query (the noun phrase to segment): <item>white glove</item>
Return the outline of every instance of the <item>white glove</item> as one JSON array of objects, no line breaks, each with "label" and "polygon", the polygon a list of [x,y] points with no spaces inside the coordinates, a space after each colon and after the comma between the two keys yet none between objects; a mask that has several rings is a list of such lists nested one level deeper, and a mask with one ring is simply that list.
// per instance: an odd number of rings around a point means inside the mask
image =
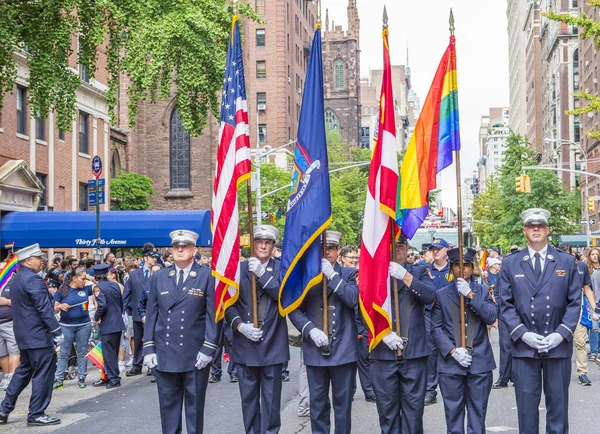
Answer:
[{"label": "white glove", "polygon": [[61,334],[54,337],[54,343],[59,346],[64,342],[64,336],[61,332]]},{"label": "white glove", "polygon": [[563,338],[559,333],[555,332],[553,332],[544,338],[542,342],[543,342],[542,347],[539,351],[541,353],[546,353],[551,350],[558,346],[563,340]]},{"label": "white glove", "polygon": [[545,347],[545,343],[543,342],[544,338],[544,337],[536,333],[530,332],[526,332],[521,338],[527,345],[535,349],[539,350]]},{"label": "white glove", "polygon": [[399,280],[403,279],[407,272],[407,271],[403,266],[399,264],[394,262],[390,262],[389,267],[389,274],[393,277]]},{"label": "white glove", "polygon": [[253,272],[259,279],[265,272],[265,267],[260,261],[260,260],[254,257],[250,257],[248,260],[248,265],[249,271]]},{"label": "white glove", "polygon": [[144,356],[143,360],[143,364],[150,369],[154,368],[158,365],[157,356],[155,353],[151,353]]},{"label": "white glove", "polygon": [[468,352],[465,348],[459,347],[460,348],[456,348],[454,352],[452,353],[452,357],[462,366],[466,368],[467,368],[471,365],[472,361],[472,356],[468,354]]},{"label": "white glove", "polygon": [[399,349],[402,350],[403,348],[403,343],[404,345],[402,338],[398,336],[395,332],[391,332],[384,336],[382,340],[392,351],[395,351]]},{"label": "white glove", "polygon": [[459,294],[464,296],[466,297],[471,291],[471,290],[467,281],[462,278],[458,278],[456,282],[457,287]]},{"label": "white glove", "polygon": [[237,330],[242,334],[248,339],[254,342],[258,342],[262,338],[263,334],[262,329],[254,328],[253,324],[241,323]]},{"label": "white glove", "polygon": [[322,273],[326,276],[328,280],[330,280],[337,274],[328,259],[322,258],[321,261],[322,269]]},{"label": "white glove", "polygon": [[197,369],[201,370],[202,369],[209,365],[212,361],[212,357],[206,355],[201,352],[199,352],[197,356],[197,361],[195,365]]},{"label": "white glove", "polygon": [[314,342],[317,347],[321,347],[327,345],[329,341],[327,336],[324,332],[317,328],[313,328],[310,332],[309,335],[310,337]]}]

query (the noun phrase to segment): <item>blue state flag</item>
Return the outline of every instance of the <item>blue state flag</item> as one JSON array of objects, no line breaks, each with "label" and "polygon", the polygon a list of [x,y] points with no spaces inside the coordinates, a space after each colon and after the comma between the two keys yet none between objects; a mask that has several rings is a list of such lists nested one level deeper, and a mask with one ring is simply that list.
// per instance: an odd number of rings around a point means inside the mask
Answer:
[{"label": "blue state flag", "polygon": [[321,247],[320,236],[332,221],[332,214],[324,113],[323,77],[321,43],[321,30],[318,26],[313,40],[304,89],[304,94],[299,122],[291,189],[288,202],[280,268],[281,284],[279,298],[279,310],[282,315],[286,315],[296,309],[302,302],[307,292],[322,281],[321,266]]}]

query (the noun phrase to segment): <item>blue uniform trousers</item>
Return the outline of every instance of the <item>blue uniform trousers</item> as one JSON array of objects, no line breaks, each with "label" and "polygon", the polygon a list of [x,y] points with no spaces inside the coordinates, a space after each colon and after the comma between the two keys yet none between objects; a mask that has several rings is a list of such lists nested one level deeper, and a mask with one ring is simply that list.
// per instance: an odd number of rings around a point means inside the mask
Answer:
[{"label": "blue uniform trousers", "polygon": [[157,380],[157,385],[160,409],[162,430],[162,434],[180,434],[182,430],[182,412],[185,397],[185,406],[186,428],[188,434],[202,434],[203,428],[205,398],[209,374],[209,367],[200,370],[196,369],[192,371],[175,373],[160,371],[155,368],[153,372]]},{"label": "blue uniform trousers", "polygon": [[[369,345],[368,338],[363,336],[362,338],[358,339],[359,354],[358,365],[358,374],[360,381],[361,387],[365,396],[365,398],[374,397],[374,393],[370,376],[370,371],[371,361],[369,357]],[[357,388],[356,379],[355,381],[353,391],[353,396],[355,393]]]},{"label": "blue uniform trousers", "polygon": [[351,434],[352,389],[355,382],[357,366],[356,361],[342,365],[318,367],[314,366],[306,366],[310,395],[310,414],[312,434],[330,434],[330,417],[331,403],[329,399],[330,383],[332,395],[334,414],[334,434]]},{"label": "blue uniform trousers", "polygon": [[120,381],[118,361],[118,353],[120,346],[120,340],[122,332],[105,334],[101,335],[102,351],[104,363],[104,367],[107,378],[111,383],[119,383]]},{"label": "blue uniform trousers", "polygon": [[432,396],[437,396],[438,374],[437,366],[438,350],[430,332],[431,316],[431,310],[425,310],[425,321],[426,339],[429,350],[429,354],[427,362],[427,393]]},{"label": "blue uniform trousers", "polygon": [[260,367],[252,367],[242,364],[236,364],[237,369],[244,425],[246,434],[275,434],[279,432],[281,425],[280,411],[282,384],[282,372],[283,364],[279,364]]},{"label": "blue uniform trousers", "polygon": [[7,389],[5,397],[0,407],[1,412],[9,413],[13,411],[20,393],[27,387],[30,381],[32,382],[32,391],[29,404],[28,420],[35,419],[45,414],[46,409],[50,403],[53,390],[53,385],[56,368],[56,353],[53,347],[33,349],[20,349],[20,364],[17,368]]},{"label": "blue uniform trousers", "polygon": [[465,408],[467,413],[467,434],[486,434],[485,421],[488,404],[489,395],[492,387],[493,375],[491,371],[477,374],[460,375],[456,374],[439,373],[439,382],[444,404],[447,429],[448,434],[465,434]]},{"label": "blue uniform trousers", "polygon": [[134,343],[134,352],[132,366],[133,368],[141,370],[143,365],[143,346],[144,324],[139,321],[133,321]]},{"label": "blue uniform trousers", "polygon": [[402,364],[387,360],[371,360],[371,378],[375,394],[380,426],[382,434],[418,434],[423,433],[424,398],[426,390],[426,378],[424,374],[427,366],[427,357],[408,359]]},{"label": "blue uniform trousers", "polygon": [[512,378],[514,383],[518,414],[519,433],[534,434],[539,433],[539,405],[541,398],[542,387],[545,395],[546,417],[546,434],[568,434],[568,391],[571,374],[571,358],[548,358],[544,359],[524,358],[512,358]]},{"label": "blue uniform trousers", "polygon": [[499,340],[499,347],[500,353],[499,374],[498,381],[505,383],[512,381],[511,373],[512,369],[512,342],[507,327],[503,321],[499,320],[498,322]]}]

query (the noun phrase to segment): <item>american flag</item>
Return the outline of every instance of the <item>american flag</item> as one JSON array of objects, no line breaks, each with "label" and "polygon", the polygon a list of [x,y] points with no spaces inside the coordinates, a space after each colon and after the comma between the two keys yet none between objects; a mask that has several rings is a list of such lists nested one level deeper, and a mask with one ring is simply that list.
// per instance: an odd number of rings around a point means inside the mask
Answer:
[{"label": "american flag", "polygon": [[232,34],[229,42],[221,105],[219,144],[217,153],[212,206],[211,224],[213,232],[212,273],[216,280],[216,320],[218,321],[224,317],[225,310],[236,301],[239,294],[239,271],[240,251],[238,198],[237,191],[239,184],[250,178],[251,173],[248,117],[241,44],[238,21],[239,17],[234,15],[232,25]]}]

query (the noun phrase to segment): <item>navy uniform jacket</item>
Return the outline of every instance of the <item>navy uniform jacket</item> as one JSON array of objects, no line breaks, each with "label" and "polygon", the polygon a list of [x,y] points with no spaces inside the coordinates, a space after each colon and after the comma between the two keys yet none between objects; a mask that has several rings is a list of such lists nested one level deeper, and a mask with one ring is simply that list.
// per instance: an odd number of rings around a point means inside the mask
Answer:
[{"label": "navy uniform jacket", "polygon": [[[289,350],[286,319],[280,315],[278,309],[279,283],[279,270],[280,262],[271,258],[265,266],[266,270],[260,279],[256,277],[256,287],[259,304],[258,309],[260,313],[264,308],[263,331],[263,338],[258,342],[253,342],[237,331],[237,327],[241,323],[252,324],[252,277],[253,273],[249,271],[247,261],[241,262],[240,267],[240,295],[236,302],[226,310],[225,318],[233,331],[233,340],[230,355],[233,362],[255,367],[282,364],[290,359]],[[260,303],[265,303],[266,307],[261,307]]]},{"label": "navy uniform jacket", "polygon": [[97,303],[97,309],[94,315],[94,321],[101,320],[100,327],[100,331],[101,335],[120,332],[125,330],[123,319],[123,302],[121,290],[117,283],[104,280],[101,280],[95,285],[93,290]]},{"label": "navy uniform jacket", "polygon": [[[403,265],[409,273],[413,275],[413,280],[410,287],[407,287],[402,280],[398,280],[398,291],[400,315],[403,315],[405,311],[404,304],[409,298],[410,308],[410,317],[408,321],[408,342],[403,352],[404,359],[415,359],[429,356],[430,351],[427,344],[426,335],[424,311],[425,305],[434,303],[436,299],[436,290],[433,282],[430,276],[428,267],[424,266],[412,265]],[[392,350],[381,340],[369,355],[372,360],[396,360],[396,352]],[[395,323],[396,313],[394,308],[393,295],[393,277],[390,286],[390,296],[392,315],[392,330],[395,330]],[[401,330],[401,335],[406,336],[406,332]]]},{"label": "navy uniform jacket", "polygon": [[540,358],[538,351],[528,346],[521,338],[525,332],[534,332],[545,337],[554,332],[558,333],[565,339],[558,346],[547,353],[549,358],[564,358],[572,356],[573,348],[572,340],[574,331],[579,321],[581,302],[581,282],[573,256],[548,246],[545,264],[541,277],[537,280],[533,269],[527,248],[504,258],[498,285],[501,313],[500,317],[509,331],[513,344],[512,357]]},{"label": "navy uniform jacket", "polygon": [[222,325],[222,321],[217,324],[215,320],[215,281],[209,268],[198,264],[194,261],[182,290],[177,289],[177,273],[175,265],[157,271],[150,281],[150,288],[148,299],[144,332],[144,355],[156,353],[158,362],[157,370],[165,372],[187,372],[196,370],[197,355],[200,351],[211,358],[217,349]]},{"label": "navy uniform jacket", "polygon": [[335,366],[358,361],[358,348],[357,329],[355,319],[355,308],[358,302],[358,286],[356,281],[357,269],[346,268],[336,264],[333,268],[338,274],[328,281],[328,296],[335,294],[334,306],[335,310],[330,309],[328,314],[331,318],[332,326],[329,330],[329,334],[333,336],[331,343],[331,352],[330,356],[324,356],[310,337],[310,331],[323,321],[323,295],[322,284],[317,285],[310,289],[301,305],[288,316],[293,324],[303,334],[303,356],[305,365],[318,367]]},{"label": "navy uniform jacket", "polygon": [[11,300],[13,320],[13,327],[16,341],[20,349],[33,349],[53,347],[53,337],[60,334],[60,326],[55,316],[50,294],[43,279],[29,267],[22,266],[11,281]]},{"label": "navy uniform jacket", "polygon": [[141,297],[137,306],[137,309],[139,317],[142,318],[146,316],[147,305],[149,289],[150,289],[150,282],[147,282],[144,287]]},{"label": "navy uniform jacket", "polygon": [[143,296],[144,288],[147,282],[144,279],[144,267],[132,270],[129,274],[129,278],[125,283],[125,288],[123,296],[128,315],[132,315],[134,321],[142,322],[142,318],[139,313],[138,308],[140,300]]},{"label": "navy uniform jacket", "polygon": [[497,318],[498,309],[489,292],[489,286],[479,284],[471,280],[469,285],[474,295],[471,301],[465,297],[465,309],[470,309],[476,317],[469,315],[469,320],[476,320],[474,331],[472,354],[472,363],[469,368],[463,368],[449,353],[454,348],[461,347],[460,342],[455,342],[454,327],[452,316],[453,310],[460,315],[460,298],[455,281],[438,291],[436,302],[433,307],[431,322],[431,334],[439,351],[437,361],[438,372],[442,373],[464,375],[468,373],[477,374],[492,371],[496,367],[487,329],[487,325],[493,324]]}]

